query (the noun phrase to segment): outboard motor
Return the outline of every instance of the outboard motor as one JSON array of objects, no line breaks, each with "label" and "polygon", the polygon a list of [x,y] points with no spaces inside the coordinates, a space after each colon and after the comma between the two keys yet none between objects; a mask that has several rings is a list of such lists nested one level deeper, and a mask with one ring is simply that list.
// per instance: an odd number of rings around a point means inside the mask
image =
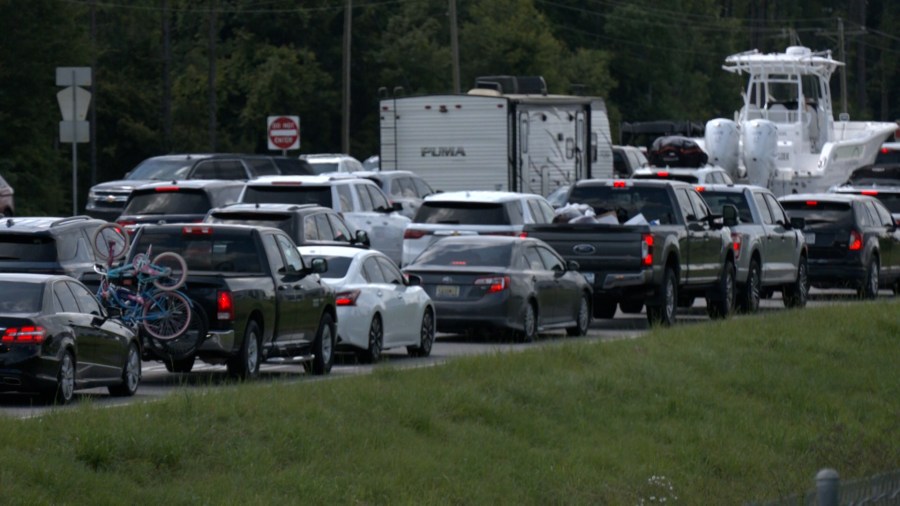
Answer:
[{"label": "outboard motor", "polygon": [[756,185],[772,189],[772,183],[777,173],[776,161],[777,151],[777,128],[772,121],[761,119],[756,119],[743,123],[742,135],[743,151],[743,162],[747,170],[747,175],[750,183]]},{"label": "outboard motor", "polygon": [[740,132],[737,124],[731,120],[720,118],[707,121],[705,131],[705,145],[709,158],[709,163],[723,168],[733,180],[739,179],[739,150]]}]

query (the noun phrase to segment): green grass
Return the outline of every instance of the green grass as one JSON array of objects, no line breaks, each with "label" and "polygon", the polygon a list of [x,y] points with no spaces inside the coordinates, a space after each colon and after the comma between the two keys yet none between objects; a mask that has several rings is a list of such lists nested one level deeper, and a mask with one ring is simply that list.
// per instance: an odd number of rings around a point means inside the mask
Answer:
[{"label": "green grass", "polygon": [[604,343],[573,340],[563,345],[511,354],[463,358],[443,366],[410,370],[380,369],[372,375],[332,381],[218,386],[201,393],[178,393],[158,402],[102,410],[87,404],[31,420],[0,419],[0,502],[7,504],[432,504],[641,504],[663,497],[682,504],[734,504],[777,497],[809,489],[819,468],[834,467],[845,477],[862,477],[900,467],[900,311],[898,302],[879,302],[770,313],[763,316],[659,330],[639,339]]}]

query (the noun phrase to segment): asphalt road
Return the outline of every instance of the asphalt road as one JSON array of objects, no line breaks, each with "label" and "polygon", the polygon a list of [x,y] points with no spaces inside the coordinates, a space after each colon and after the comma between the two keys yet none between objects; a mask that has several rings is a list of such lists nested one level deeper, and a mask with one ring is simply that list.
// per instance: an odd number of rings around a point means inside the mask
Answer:
[{"label": "asphalt road", "polygon": [[[318,381],[370,373],[376,367],[422,367],[436,365],[461,356],[501,352],[514,352],[542,346],[551,346],[572,340],[562,331],[544,334],[533,343],[519,343],[506,340],[493,340],[475,339],[460,335],[439,334],[429,358],[410,358],[403,349],[386,351],[383,360],[374,366],[357,364],[352,355],[338,355],[335,366],[327,376],[312,376],[305,373],[301,365],[262,365],[259,381],[288,382]],[[130,398],[113,398],[108,395],[106,388],[100,388],[78,391],[72,406],[54,407],[40,405],[34,396],[19,394],[0,394],[0,416],[23,418],[40,416],[52,410],[66,410],[87,402],[99,407],[111,407],[138,402],[146,402],[187,390],[200,391],[235,382],[227,377],[225,365],[211,365],[198,361],[190,374],[169,374],[161,362],[144,362],[142,382],[137,394]],[[624,314],[619,311],[614,319],[594,321],[587,336],[579,340],[612,340],[639,337],[649,329],[645,314]],[[844,290],[812,290],[810,307],[857,301],[855,293]],[[700,325],[708,320],[703,300],[698,300],[691,309],[679,309],[679,325]],[[771,299],[761,301],[760,313],[776,312],[784,309],[780,294]],[[894,297],[889,291],[881,291],[880,298]]]}]

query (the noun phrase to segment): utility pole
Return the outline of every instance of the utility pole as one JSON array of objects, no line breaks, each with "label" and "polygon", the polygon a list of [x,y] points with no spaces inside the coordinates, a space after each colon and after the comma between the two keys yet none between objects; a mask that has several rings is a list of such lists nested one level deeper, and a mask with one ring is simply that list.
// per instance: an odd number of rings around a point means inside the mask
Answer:
[{"label": "utility pole", "polygon": [[170,70],[171,60],[170,37],[170,24],[169,5],[168,0],[161,0],[162,24],[162,48],[163,52],[162,57],[163,62],[162,91],[162,121],[163,131],[162,146],[165,152],[170,152],[172,147],[172,126],[171,103],[171,74]]},{"label": "utility pole", "polygon": [[352,18],[352,0],[347,0],[347,4],[345,10],[344,29],[343,52],[343,105],[342,132],[342,153],[350,154],[350,120],[351,102],[350,98],[351,58],[351,40]]},{"label": "utility pole", "polygon": [[208,51],[208,86],[209,132],[210,152],[217,152],[216,133],[217,126],[216,103],[216,15],[215,10],[216,0],[210,1],[209,20]]},{"label": "utility pole", "polygon": [[[96,82],[93,87],[93,95],[94,105],[90,110],[90,175],[91,186],[95,185],[97,181],[97,162],[96,137],[97,123],[96,119],[97,99],[97,87]],[[90,6],[90,32],[92,53],[91,60],[91,70],[94,81],[96,81],[97,71],[97,57],[96,34],[96,0],[92,0]]]},{"label": "utility pole", "polygon": [[840,59],[844,64],[841,70],[841,87],[842,109],[842,117],[848,113],[847,106],[847,81],[846,77],[847,73],[847,66],[845,48],[844,26],[842,18],[838,17],[839,42],[840,48]]},{"label": "utility pole", "polygon": [[460,80],[459,53],[457,19],[456,0],[449,0],[450,35],[451,39],[452,64],[453,80],[453,92],[457,94],[461,93]]}]

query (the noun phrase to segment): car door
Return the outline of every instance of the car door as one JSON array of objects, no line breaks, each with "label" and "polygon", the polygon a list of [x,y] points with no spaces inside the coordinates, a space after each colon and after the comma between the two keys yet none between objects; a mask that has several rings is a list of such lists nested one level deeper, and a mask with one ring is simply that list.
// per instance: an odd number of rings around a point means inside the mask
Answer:
[{"label": "car door", "polygon": [[395,212],[389,212],[391,205],[381,189],[373,184],[365,184],[359,186],[360,195],[367,193],[372,206],[373,214],[370,224],[372,230],[379,238],[378,242],[370,237],[372,247],[387,255],[395,264],[399,265],[401,257],[403,236],[406,226],[411,222],[409,218]]},{"label": "car door", "polygon": [[798,245],[800,232],[793,229],[789,226],[790,222],[789,218],[774,196],[768,192],[763,194],[773,221],[771,233],[779,239],[773,238],[770,244],[774,243],[772,255],[775,264],[774,273],[778,282],[786,283],[792,281],[795,276],[799,254],[799,249]]},{"label": "car door", "polygon": [[419,312],[420,306],[416,294],[405,283],[402,274],[390,259],[378,255],[374,257],[384,276],[386,282],[385,291],[385,306],[386,314],[383,320],[385,331],[385,345],[389,343],[393,346],[412,343],[418,341],[420,327],[419,322]]},{"label": "car door", "polygon": [[695,190],[685,189],[688,195],[693,212],[693,220],[688,219],[688,230],[689,228],[691,262],[695,271],[691,274],[692,281],[705,284],[714,282],[718,277],[720,270],[720,257],[721,243],[716,236],[720,233],[711,229],[709,221],[710,210],[700,196]]},{"label": "car door", "polygon": [[675,188],[674,192],[685,224],[686,234],[679,239],[679,250],[681,254],[681,264],[686,267],[680,274],[681,282],[688,284],[693,283],[696,274],[697,268],[694,264],[694,255],[691,248],[696,248],[695,244],[702,240],[702,236],[703,230],[693,224],[695,220],[693,208],[689,197],[685,188]]},{"label": "car door", "polygon": [[262,238],[268,255],[275,286],[275,292],[276,316],[273,329],[273,341],[283,344],[300,340],[299,319],[297,312],[300,303],[297,298],[300,289],[296,272],[292,272],[296,265],[289,267],[281,246],[277,240],[275,234],[264,234]]},{"label": "car door", "polygon": [[61,280],[53,284],[54,301],[60,312],[65,315],[65,322],[72,328],[76,345],[76,379],[93,379],[102,378],[102,368],[98,366],[103,352],[103,344],[98,333],[93,330],[91,323],[94,316],[82,313],[79,307],[75,296],[69,287],[67,282]]},{"label": "car door", "polygon": [[878,213],[873,200],[869,200],[861,203],[868,218],[864,221],[866,227],[873,236],[877,237],[877,241],[881,268],[880,277],[883,285],[885,279],[889,278],[891,274],[890,270],[885,271],[885,266],[890,264],[890,258],[892,253],[893,245],[890,232],[882,223],[882,219]]},{"label": "car door", "polygon": [[896,280],[900,277],[900,233],[889,210],[880,202],[874,201],[872,204],[878,217],[879,221],[885,229],[886,233],[886,237],[882,249],[882,272],[885,278]]},{"label": "car door", "polygon": [[288,274],[283,280],[283,284],[278,288],[290,293],[290,307],[293,314],[290,318],[294,320],[295,335],[293,339],[302,342],[311,342],[315,337],[317,330],[325,291],[318,274],[305,272],[303,259],[291,240],[285,234],[276,234],[275,238],[284,259]]},{"label": "car door", "polygon": [[556,281],[552,271],[548,268],[541,254],[535,245],[530,244],[524,247],[514,247],[511,263],[515,270],[522,269],[522,275],[527,283],[531,284],[538,302],[539,317],[540,323],[553,323],[558,318],[559,313],[555,299],[557,288]]},{"label": "car door", "polygon": [[569,321],[577,312],[576,306],[580,301],[580,293],[575,279],[566,275],[567,270],[565,261],[554,250],[538,244],[537,249],[543,261],[545,268],[551,273],[553,285],[552,290],[552,312],[554,322]]},{"label": "car door", "polygon": [[74,282],[65,282],[72,292],[76,300],[81,314],[90,316],[85,318],[86,332],[91,333],[91,341],[96,344],[97,350],[94,376],[98,378],[114,379],[120,377],[128,345],[126,337],[111,328],[119,325],[117,323],[109,321],[93,294],[88,291],[84,286]]}]

